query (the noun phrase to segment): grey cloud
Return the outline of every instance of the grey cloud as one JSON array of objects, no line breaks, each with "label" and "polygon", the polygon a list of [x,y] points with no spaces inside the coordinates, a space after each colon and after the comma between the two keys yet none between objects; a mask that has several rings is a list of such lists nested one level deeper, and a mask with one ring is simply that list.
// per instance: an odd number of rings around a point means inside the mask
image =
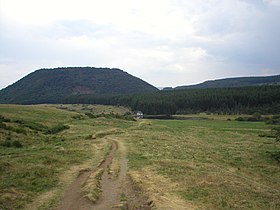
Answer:
[{"label": "grey cloud", "polygon": [[[149,31],[152,27],[142,27],[149,22],[138,25],[131,24],[125,25],[115,24],[113,20],[108,23],[97,22],[93,19],[58,19],[45,25],[24,25],[7,18],[1,22],[0,45],[0,78],[5,76],[6,68],[11,72],[5,81],[11,80],[13,72],[17,75],[23,75],[18,73],[21,64],[24,72],[33,71],[29,68],[53,67],[64,65],[117,67],[123,69],[156,85],[162,86],[190,84],[210,79],[233,76],[258,75],[273,73],[280,73],[279,47],[280,43],[280,8],[272,1],[227,0],[229,1],[205,0],[187,1],[181,0],[172,0],[170,9],[164,21],[169,21],[169,14],[182,13],[182,18],[178,31],[175,26],[170,29],[171,33],[167,35],[169,28],[165,28],[162,33],[156,33]],[[128,14],[133,15],[138,12],[137,8]],[[184,30],[184,27],[189,27],[190,22],[192,30]],[[161,21],[160,26],[164,26]],[[198,53],[202,53],[201,58]]]}]

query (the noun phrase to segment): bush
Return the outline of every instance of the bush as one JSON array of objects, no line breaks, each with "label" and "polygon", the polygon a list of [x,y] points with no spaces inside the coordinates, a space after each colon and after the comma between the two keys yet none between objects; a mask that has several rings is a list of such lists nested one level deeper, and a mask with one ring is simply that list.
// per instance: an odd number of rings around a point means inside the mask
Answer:
[{"label": "bush", "polygon": [[254,122],[261,121],[257,118],[253,117],[249,117],[245,120],[252,122]]},{"label": "bush", "polygon": [[60,132],[66,129],[67,129],[71,128],[67,125],[59,124],[55,126],[46,130],[45,133],[46,134],[55,134]]},{"label": "bush", "polygon": [[90,118],[97,118],[97,116],[91,113],[88,112],[84,114]]},{"label": "bush", "polygon": [[276,152],[273,152],[271,155],[272,158],[275,159],[279,164],[280,162],[280,151]]},{"label": "bush", "polygon": [[263,121],[264,119],[262,116],[257,113],[256,112],[253,116],[249,117],[239,117],[234,120],[239,121],[245,121],[254,122]]},{"label": "bush", "polygon": [[84,116],[82,115],[76,115],[71,117],[74,119],[77,120],[83,120],[84,118]]},{"label": "bush", "polygon": [[19,140],[15,140],[13,141],[6,139],[2,144],[2,146],[7,147],[12,147],[21,148],[23,146],[20,142]]},{"label": "bush", "polygon": [[2,115],[0,115],[0,122],[11,122],[11,120],[6,118]]},{"label": "bush", "polygon": [[5,124],[1,122],[0,123],[0,127],[1,129],[5,129],[5,130],[14,132],[19,133],[26,134],[26,132],[23,128],[19,127],[13,127]]},{"label": "bush", "polygon": [[4,147],[11,147],[12,146],[11,141],[7,140],[5,140],[1,145]]},{"label": "bush", "polygon": [[276,140],[276,141],[280,142],[280,127],[276,127],[272,129],[273,134],[274,133]]},{"label": "bush", "polygon": [[253,118],[257,121],[261,121],[262,117],[260,113],[259,112],[255,112],[252,117]]},{"label": "bush", "polygon": [[246,120],[242,117],[238,117],[237,119],[236,117],[236,121],[244,121]]},{"label": "bush", "polygon": [[14,122],[21,125],[22,127],[26,127],[32,130],[37,131],[41,131],[41,132],[46,130],[47,128],[47,127],[41,124],[34,122],[25,121],[21,120],[16,120],[12,121]]},{"label": "bush", "polygon": [[279,120],[280,120],[280,115],[276,115],[272,116],[272,119]]},{"label": "bush", "polygon": [[5,125],[4,123],[0,121],[0,128],[5,129],[7,129],[6,123]]},{"label": "bush", "polygon": [[13,146],[17,148],[21,148],[22,147],[22,143],[21,145],[20,141],[16,140],[12,142],[12,146]]},{"label": "bush", "polygon": [[273,116],[265,122],[267,123],[265,124],[279,125],[280,125],[280,115],[275,115]]},{"label": "bush", "polygon": [[85,116],[86,114],[89,118],[93,119],[97,118],[104,117],[108,119],[113,118],[126,120],[130,121],[134,121],[135,120],[132,115],[128,112],[123,115],[121,115],[117,113],[115,114],[111,112],[112,113],[108,114],[103,113],[99,114],[85,113]]}]

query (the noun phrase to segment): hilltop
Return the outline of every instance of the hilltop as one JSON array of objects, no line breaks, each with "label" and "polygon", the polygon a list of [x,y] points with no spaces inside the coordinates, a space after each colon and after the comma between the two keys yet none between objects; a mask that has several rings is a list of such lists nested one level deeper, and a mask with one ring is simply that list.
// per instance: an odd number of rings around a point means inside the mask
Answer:
[{"label": "hilltop", "polygon": [[84,67],[68,67],[66,68],[42,69],[33,72],[21,79],[15,83],[0,91],[0,103],[32,104],[47,103],[60,103],[65,98],[71,95],[86,94],[95,94],[99,95],[104,94],[119,94],[142,93],[154,92],[158,89],[142,80],[127,73],[119,69]]},{"label": "hilltop", "polygon": [[[213,80],[209,80],[195,85],[179,86],[174,89],[199,89],[216,88],[235,87],[241,87],[254,86],[267,85],[271,85],[280,84],[280,75],[276,75],[275,76],[271,76],[251,77],[242,77],[232,78],[228,78]],[[170,89],[165,89],[168,90]]]}]

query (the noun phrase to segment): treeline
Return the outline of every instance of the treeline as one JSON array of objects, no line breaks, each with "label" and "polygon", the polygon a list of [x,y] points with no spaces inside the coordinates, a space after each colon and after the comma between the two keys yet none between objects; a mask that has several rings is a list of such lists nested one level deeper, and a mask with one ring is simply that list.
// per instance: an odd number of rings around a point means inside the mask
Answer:
[{"label": "treeline", "polygon": [[133,110],[140,110],[146,114],[152,115],[165,114],[169,115],[174,114],[186,114],[204,112],[208,112],[222,114],[236,114],[240,113],[247,114],[258,112],[262,114],[280,114],[280,85],[272,85],[270,86],[243,87],[241,88],[224,88],[202,89],[175,90],[169,91],[159,91],[147,94],[121,95],[74,95],[69,97],[64,100],[65,103],[92,104],[119,105],[130,107]]}]

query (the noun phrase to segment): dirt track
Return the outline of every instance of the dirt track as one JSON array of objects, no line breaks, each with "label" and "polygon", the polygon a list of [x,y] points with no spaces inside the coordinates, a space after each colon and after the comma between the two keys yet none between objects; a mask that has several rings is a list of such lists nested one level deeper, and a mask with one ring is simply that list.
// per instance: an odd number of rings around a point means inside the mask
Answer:
[{"label": "dirt track", "polygon": [[[152,209],[147,203],[147,199],[143,196],[142,192],[137,191],[133,185],[131,179],[127,175],[127,160],[126,155],[124,149],[119,150],[119,144],[123,149],[124,147],[118,139],[110,139],[111,145],[111,149],[104,161],[102,161],[98,168],[81,172],[77,178],[69,187],[66,191],[62,200],[56,210],[94,210],[123,209],[127,209],[131,210],[138,209]],[[90,175],[100,168],[104,169],[104,172],[101,177],[101,188],[102,192],[100,198],[94,203],[83,196],[82,191],[82,186],[87,180]],[[108,173],[108,169],[112,163],[113,158],[117,161],[120,168],[118,173],[116,177],[113,177],[112,174]],[[115,153],[120,150],[120,158],[116,158]]]}]

